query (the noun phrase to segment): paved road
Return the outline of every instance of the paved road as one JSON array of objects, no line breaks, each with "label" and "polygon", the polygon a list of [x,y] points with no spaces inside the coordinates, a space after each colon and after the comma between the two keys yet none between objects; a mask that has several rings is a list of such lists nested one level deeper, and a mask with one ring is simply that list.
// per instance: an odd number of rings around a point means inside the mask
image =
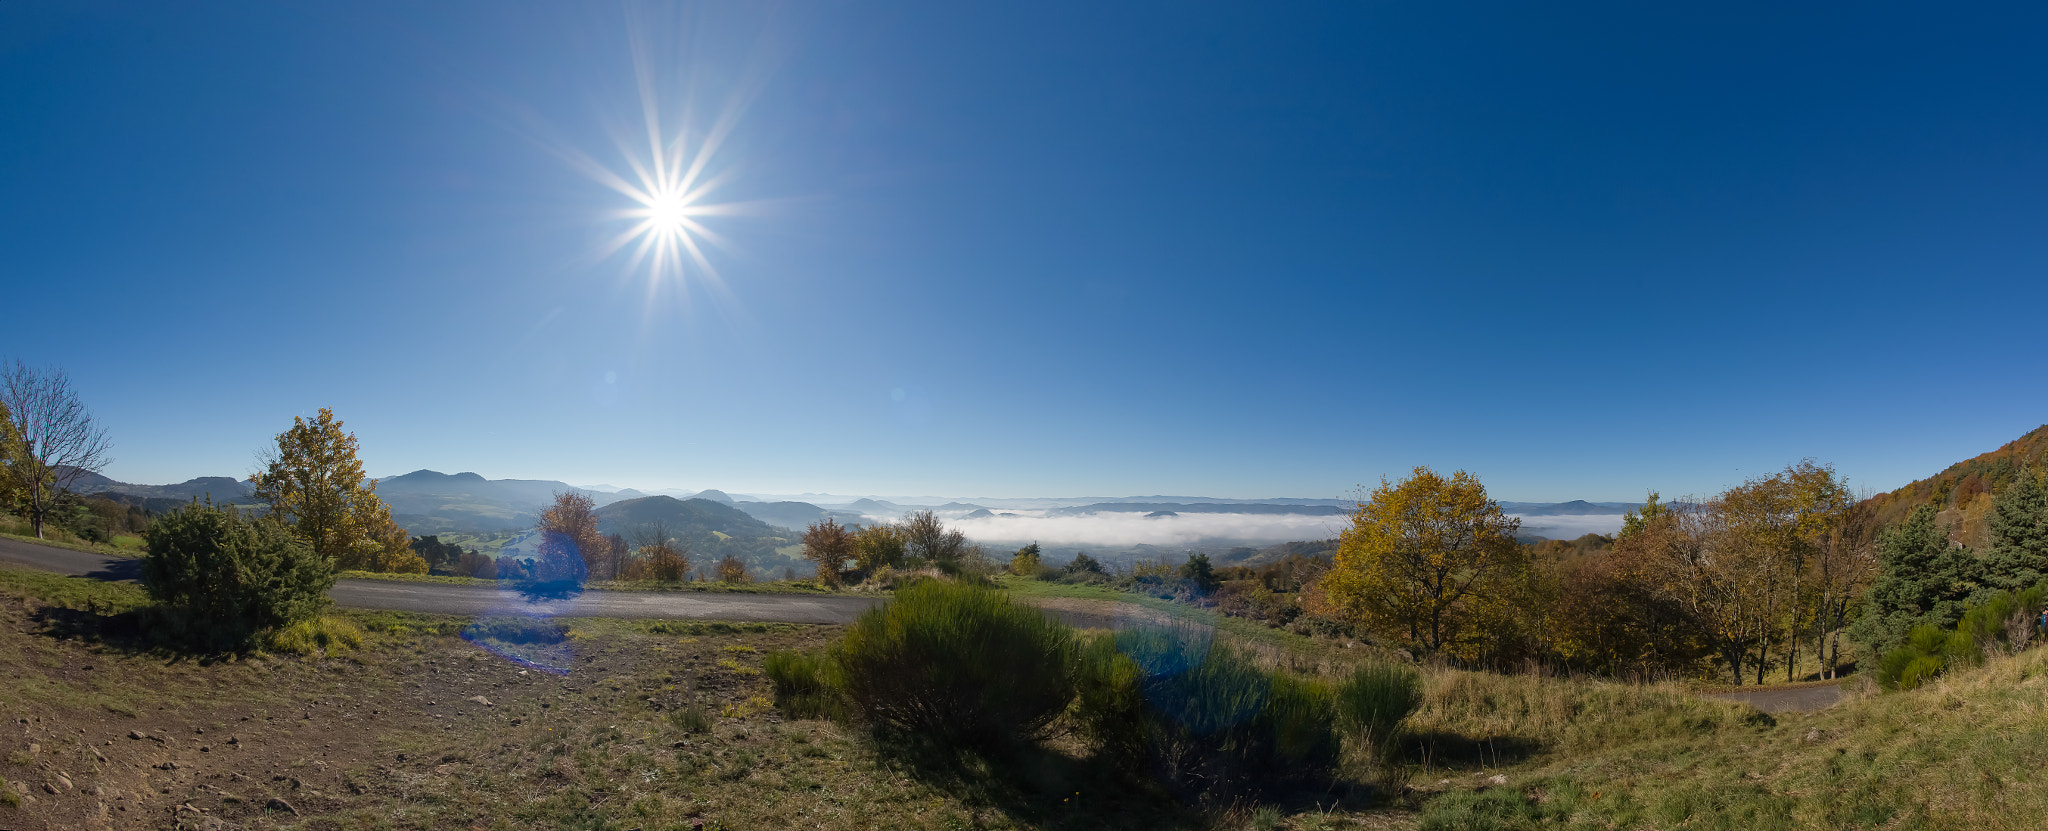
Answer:
[{"label": "paved road", "polygon": [[1842,690],[1837,684],[1813,687],[1704,695],[1703,697],[1745,703],[1763,712],[1798,712],[1820,710],[1833,705],[1842,698]]},{"label": "paved road", "polygon": [[[803,623],[846,623],[880,601],[869,598],[791,594],[721,594],[690,592],[648,592],[592,591],[564,600],[528,602],[516,592],[494,587],[354,579],[339,580],[329,595],[337,605],[350,608],[392,610],[468,616],[499,614],[647,619],[670,618]],[[140,560],[87,553],[0,538],[0,562],[63,574],[111,580],[139,581]]]}]

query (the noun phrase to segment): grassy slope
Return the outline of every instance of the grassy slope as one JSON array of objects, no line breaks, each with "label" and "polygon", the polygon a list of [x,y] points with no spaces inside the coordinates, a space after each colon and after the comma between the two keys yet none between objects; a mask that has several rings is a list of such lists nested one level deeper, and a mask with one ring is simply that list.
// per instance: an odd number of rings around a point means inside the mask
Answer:
[{"label": "grassy slope", "polygon": [[[1648,688],[1580,681],[1509,678],[1443,671],[1432,674],[1429,704],[1413,725],[1426,741],[1450,741],[1464,750],[1445,781],[1426,781],[1444,770],[1418,771],[1423,787],[1442,792],[1424,810],[1424,828],[1685,828],[1758,830],[1802,828],[1971,829],[2035,828],[2048,813],[2048,678],[2048,650],[2035,649],[1903,694],[1858,693],[1831,710],[1769,718],[1741,706],[1686,697],[1681,688]],[[1508,787],[1472,789],[1485,783],[1464,774],[1505,775]]]}]

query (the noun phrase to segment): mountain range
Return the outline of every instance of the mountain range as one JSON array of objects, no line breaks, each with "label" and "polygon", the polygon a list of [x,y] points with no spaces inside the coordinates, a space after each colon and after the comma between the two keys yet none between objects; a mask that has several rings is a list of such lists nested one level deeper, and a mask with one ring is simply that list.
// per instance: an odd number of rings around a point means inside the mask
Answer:
[{"label": "mountain range", "polygon": [[[531,527],[555,494],[574,490],[587,494],[601,508],[636,503],[608,512],[621,528],[656,504],[670,523],[745,538],[795,532],[829,517],[847,525],[894,519],[914,511],[931,510],[948,519],[989,519],[1017,509],[1052,518],[1125,514],[1150,514],[1158,516],[1237,514],[1256,516],[1295,515],[1341,517],[1356,508],[1353,500],[1284,498],[1236,500],[1195,496],[1149,496],[1015,499],[919,497],[919,501],[809,494],[816,501],[730,494],[716,489],[651,493],[633,489],[602,490],[576,487],[558,480],[488,479],[474,472],[446,473],[422,470],[378,480],[376,493],[391,506],[395,520],[414,534],[478,534]],[[162,510],[197,497],[239,503],[253,500],[248,483],[227,477],[203,477],[172,485],[142,485],[120,482],[94,474],[82,474],[72,490],[86,494],[105,494],[122,501]],[[1633,503],[1571,501],[1560,503],[1501,502],[1503,510],[1526,516],[1614,516],[1639,507]]]}]

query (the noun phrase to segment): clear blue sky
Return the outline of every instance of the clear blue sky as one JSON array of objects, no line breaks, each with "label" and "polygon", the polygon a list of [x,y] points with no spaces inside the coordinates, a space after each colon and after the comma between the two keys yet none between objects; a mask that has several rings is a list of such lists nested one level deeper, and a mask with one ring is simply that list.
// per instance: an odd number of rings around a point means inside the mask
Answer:
[{"label": "clear blue sky", "polygon": [[[1811,455],[1865,487],[1892,488],[2048,422],[2042,374],[2048,300],[2048,23],[2039,4],[1895,5],[1669,4],[725,3],[644,7],[547,3],[79,3],[0,3],[0,355],[64,369],[112,434],[115,479],[152,483],[250,472],[254,454],[295,417],[334,407],[377,475],[423,468],[627,486],[1008,496],[1148,493],[1334,497],[1418,465],[1475,471],[1498,499],[1539,501],[1711,492]],[[643,100],[691,156],[718,132],[696,204],[742,207],[697,219],[725,243],[706,249],[719,277],[599,255],[638,205],[592,175],[647,157]]]}]

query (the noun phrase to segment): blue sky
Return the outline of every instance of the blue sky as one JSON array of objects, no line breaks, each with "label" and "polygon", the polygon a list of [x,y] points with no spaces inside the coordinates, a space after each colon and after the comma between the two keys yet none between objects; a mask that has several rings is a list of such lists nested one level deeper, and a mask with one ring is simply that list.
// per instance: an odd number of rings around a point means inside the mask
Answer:
[{"label": "blue sky", "polygon": [[[2039,7],[1560,4],[1012,4],[104,3],[0,4],[0,356],[64,369],[115,440],[112,477],[150,483],[250,472],[255,454],[296,416],[334,407],[377,475],[429,469],[628,486],[1006,496],[1169,494],[1336,497],[1418,465],[1475,471],[1498,499],[1534,501],[1710,493],[1810,455],[1868,488],[1892,488],[2048,423],[2041,320],[2048,295],[2048,72]],[[690,158],[716,133],[698,205],[739,206],[698,220],[724,242],[679,270],[598,255],[637,205],[591,175],[648,157],[643,101]]]}]

